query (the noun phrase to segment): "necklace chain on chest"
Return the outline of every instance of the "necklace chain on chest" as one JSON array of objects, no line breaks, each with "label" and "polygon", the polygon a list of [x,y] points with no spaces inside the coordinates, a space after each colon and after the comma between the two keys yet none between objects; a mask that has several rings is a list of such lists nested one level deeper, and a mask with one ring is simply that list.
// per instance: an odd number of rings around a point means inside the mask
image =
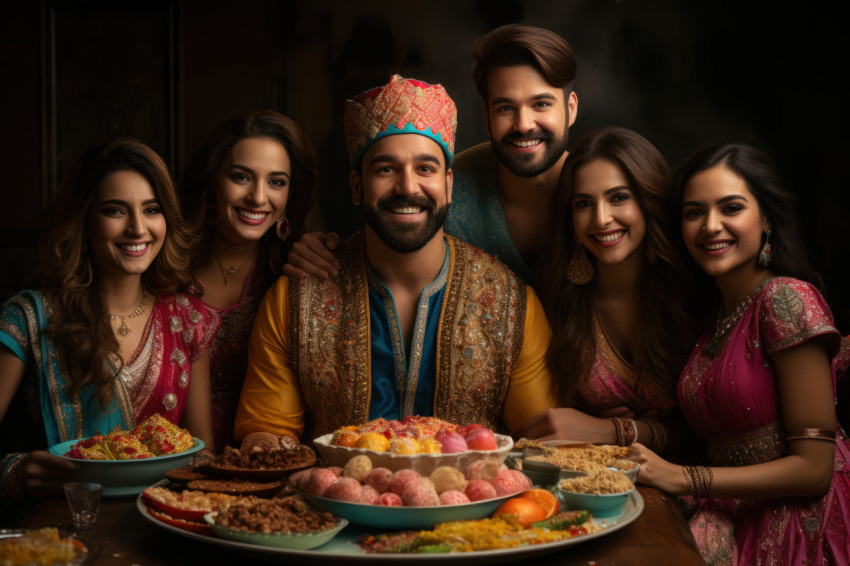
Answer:
[{"label": "necklace chain on chest", "polygon": [[736,307],[732,313],[727,316],[723,316],[725,310],[722,304],[715,326],[715,330],[710,341],[706,347],[706,351],[713,357],[717,356],[719,346],[723,339],[736,325],[754,299],[769,281],[769,279],[763,282],[753,291]]},{"label": "necklace chain on chest", "polygon": [[146,295],[143,289],[141,303],[130,314],[124,315],[118,315],[110,313],[109,314],[111,320],[120,319],[120,324],[116,331],[119,336],[125,337],[132,332],[126,321],[140,316],[144,311],[146,304]]}]

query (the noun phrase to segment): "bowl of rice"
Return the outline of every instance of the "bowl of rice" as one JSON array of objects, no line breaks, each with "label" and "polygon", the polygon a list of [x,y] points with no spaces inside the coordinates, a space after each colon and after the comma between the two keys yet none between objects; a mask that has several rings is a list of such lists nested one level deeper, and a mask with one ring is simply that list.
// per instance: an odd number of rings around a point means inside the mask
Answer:
[{"label": "bowl of rice", "polygon": [[573,476],[561,480],[557,485],[555,493],[562,505],[571,510],[586,509],[598,518],[617,516],[635,488],[634,484],[624,475],[618,472],[605,469],[603,471],[593,474],[581,472],[575,472]]}]

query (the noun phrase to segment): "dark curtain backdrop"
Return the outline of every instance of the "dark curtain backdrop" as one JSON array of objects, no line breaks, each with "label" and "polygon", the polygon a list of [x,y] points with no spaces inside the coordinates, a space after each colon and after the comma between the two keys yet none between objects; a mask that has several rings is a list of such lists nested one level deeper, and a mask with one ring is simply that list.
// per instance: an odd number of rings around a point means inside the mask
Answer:
[{"label": "dark curtain backdrop", "polygon": [[340,116],[345,98],[387,80],[392,72],[444,84],[459,106],[458,150],[486,139],[480,100],[471,82],[471,40],[500,24],[518,22],[547,27],[565,36],[577,52],[579,113],[571,138],[608,123],[634,128],[656,144],[673,166],[702,145],[736,140],[756,145],[771,154],[800,200],[798,209],[813,262],[826,279],[828,296],[844,334],[850,331],[850,305],[846,264],[848,196],[845,178],[847,113],[842,84],[848,53],[842,21],[833,5],[811,2],[781,6],[776,2],[721,0],[433,0],[424,4],[382,0],[276,0],[96,1],[44,0],[7,4],[0,26],[0,68],[3,78],[3,205],[0,209],[0,287],[5,297],[22,286],[35,260],[34,249],[47,226],[45,212],[58,180],[80,153],[82,145],[118,135],[136,135],[164,154],[178,179],[184,160],[206,130],[233,113],[268,107],[290,115],[304,127],[321,153],[318,225],[346,234],[359,226],[358,212],[351,207]]}]

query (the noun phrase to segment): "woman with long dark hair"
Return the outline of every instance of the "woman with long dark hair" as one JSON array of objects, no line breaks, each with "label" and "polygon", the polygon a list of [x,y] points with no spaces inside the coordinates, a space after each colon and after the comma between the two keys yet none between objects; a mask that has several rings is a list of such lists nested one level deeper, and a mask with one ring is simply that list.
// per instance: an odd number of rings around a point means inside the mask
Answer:
[{"label": "woman with long dark hair", "polygon": [[639,441],[662,450],[678,445],[683,433],[677,419],[675,383],[690,347],[691,320],[683,313],[681,295],[683,276],[665,228],[670,169],[660,153],[647,139],[626,128],[608,127],[589,133],[576,142],[564,166],[556,211],[563,211],[551,251],[534,281],[554,332],[548,355],[551,368],[558,381],[560,409],[551,409],[528,422],[521,433],[532,438],[551,437],[623,445]]},{"label": "woman with long dark hair", "polygon": [[0,501],[20,500],[25,494],[58,493],[68,472],[68,463],[39,450],[67,440],[109,432],[116,426],[126,430],[156,413],[184,427],[212,447],[212,429],[209,405],[209,372],[207,350],[220,322],[217,312],[191,297],[176,292],[189,284],[187,249],[190,238],[183,225],[178,200],[166,166],[155,152],[134,139],[125,138],[87,150],[58,192],[55,228],[46,240],[37,291],[23,291],[4,304],[0,313],[0,433],[3,453]]},{"label": "woman with long dark hair", "polygon": [[808,264],[805,246],[794,215],[794,198],[782,187],[775,169],[765,154],[745,145],[733,144],[701,150],[684,163],[674,180],[675,201],[678,205],[684,242],[698,266],[716,282],[716,317],[699,339],[677,385],[681,409],[694,431],[707,441],[709,467],[672,465],[641,445],[633,446],[631,458],[641,463],[638,480],[674,495],[690,495],[691,527],[701,551],[708,564],[847,564],[850,560],[850,442],[836,419],[834,360],[841,343],[829,308],[819,290],[820,280]]},{"label": "woman with long dark hair", "polygon": [[191,291],[203,301],[221,311],[222,324],[211,350],[212,411],[216,444],[220,449],[232,440],[234,418],[247,365],[247,344],[255,314],[266,291],[280,275],[291,243],[303,234],[306,217],[311,207],[317,168],[315,151],[302,130],[294,121],[273,111],[260,111],[234,117],[220,124],[209,134],[191,158],[180,187],[183,212],[194,233],[201,236],[192,247],[190,272],[196,279]]}]

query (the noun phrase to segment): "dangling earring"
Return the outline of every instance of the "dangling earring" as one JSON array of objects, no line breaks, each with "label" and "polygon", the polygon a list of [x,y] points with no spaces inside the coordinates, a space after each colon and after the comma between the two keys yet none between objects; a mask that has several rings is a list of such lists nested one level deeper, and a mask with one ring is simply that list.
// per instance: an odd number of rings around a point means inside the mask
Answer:
[{"label": "dangling earring", "polygon": [[765,235],[765,241],[758,255],[758,264],[763,267],[767,269],[770,265],[772,260],[772,248],[769,239],[772,233],[770,229],[768,229]]},{"label": "dangling earring", "polygon": [[594,275],[594,271],[593,266],[588,257],[584,248],[576,238],[576,245],[573,253],[567,268],[566,278],[570,282],[576,285],[585,285],[591,281]]},{"label": "dangling earring", "polygon": [[285,241],[291,233],[291,229],[287,218],[285,213],[277,220],[275,229],[277,234],[281,241]]}]

